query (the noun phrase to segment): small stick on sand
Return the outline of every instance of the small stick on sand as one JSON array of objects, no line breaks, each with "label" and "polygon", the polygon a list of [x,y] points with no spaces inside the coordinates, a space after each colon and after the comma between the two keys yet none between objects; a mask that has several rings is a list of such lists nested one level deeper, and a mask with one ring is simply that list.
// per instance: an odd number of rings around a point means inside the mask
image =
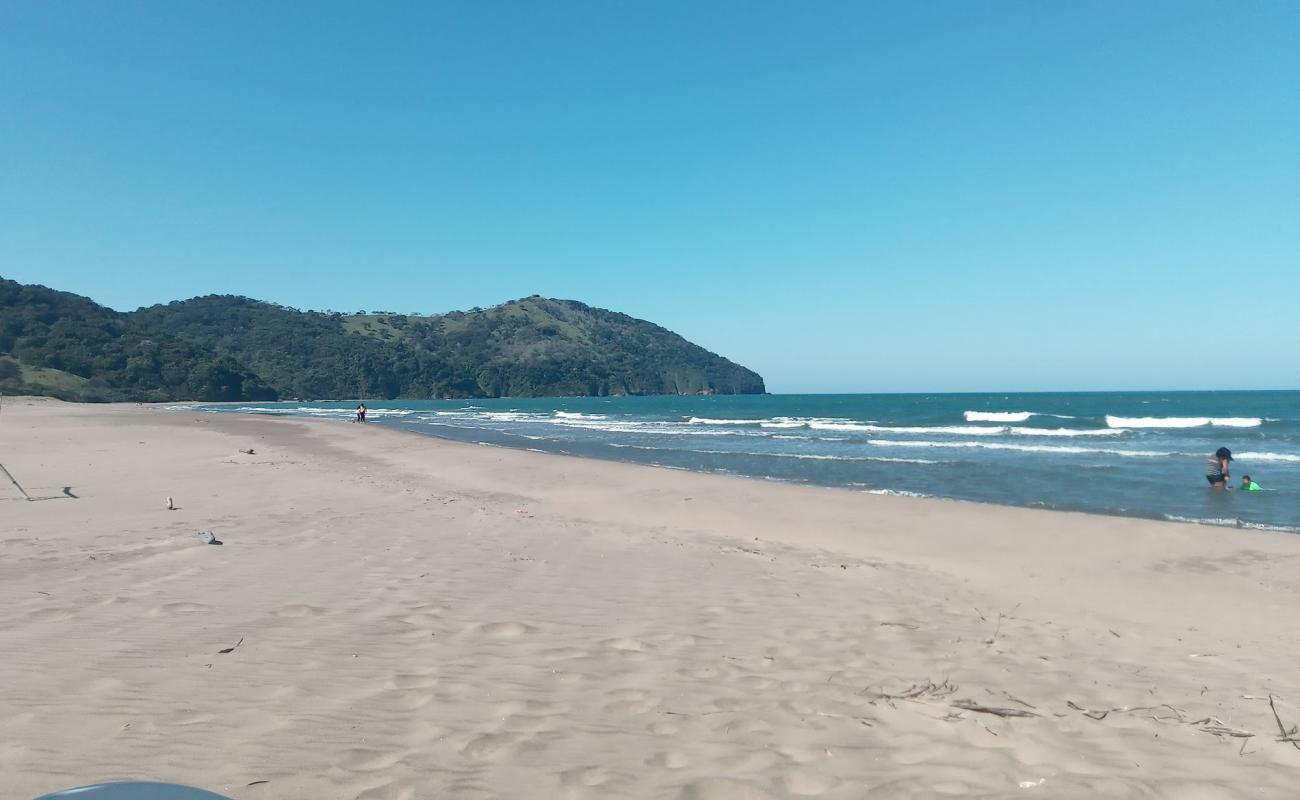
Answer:
[{"label": "small stick on sand", "polygon": [[239,641],[233,646],[220,650],[218,654],[227,654],[233,652],[236,648],[240,646],[244,640],[242,636]]},{"label": "small stick on sand", "polygon": [[0,465],[0,469],[27,501],[33,500],[24,488],[1,463]]},{"label": "small stick on sand", "polygon": [[1297,729],[1294,725],[1291,730],[1287,730],[1280,718],[1276,709],[1273,696],[1270,693],[1269,698],[1270,708],[1281,733],[1281,737],[1280,741],[1285,741],[1289,742],[1298,750],[1300,750],[1300,741],[1296,740]]},{"label": "small stick on sand", "polygon": [[955,708],[979,713],[983,713],[1001,717],[1038,717],[1036,713],[1019,709],[985,706],[970,700],[958,700],[950,705]]},{"label": "small stick on sand", "polygon": [[1016,703],[1024,706],[1030,709],[1036,709],[1036,707],[1012,695],[1009,692],[1003,691],[1001,693],[1010,700]]}]

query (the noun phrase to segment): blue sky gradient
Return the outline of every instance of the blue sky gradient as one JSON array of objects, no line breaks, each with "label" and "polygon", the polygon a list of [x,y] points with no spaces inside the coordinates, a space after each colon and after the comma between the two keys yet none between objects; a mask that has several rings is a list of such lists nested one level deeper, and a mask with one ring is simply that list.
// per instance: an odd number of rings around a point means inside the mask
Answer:
[{"label": "blue sky gradient", "polygon": [[0,6],[0,276],[77,292],[120,309],[210,293],[238,293],[297,307],[434,312],[492,304],[533,293],[581,300],[661,323],[764,374],[772,391],[889,391],[1296,388],[1300,367],[1300,7],[1295,2],[549,3],[93,3],[8,1]]}]

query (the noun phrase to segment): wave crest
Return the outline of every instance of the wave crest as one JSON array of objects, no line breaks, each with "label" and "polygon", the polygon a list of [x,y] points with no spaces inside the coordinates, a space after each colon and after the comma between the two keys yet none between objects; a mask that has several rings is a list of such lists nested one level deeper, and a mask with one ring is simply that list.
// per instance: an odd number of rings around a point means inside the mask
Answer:
[{"label": "wave crest", "polygon": [[1112,428],[1188,428],[1209,426],[1242,428],[1257,427],[1264,421],[1258,417],[1227,417],[1223,418],[1205,417],[1146,417],[1130,418],[1111,415],[1106,415],[1107,425]]},{"label": "wave crest", "polygon": [[1004,412],[987,412],[968,410],[963,413],[967,422],[1023,422],[1029,419],[1035,413],[1026,411]]}]

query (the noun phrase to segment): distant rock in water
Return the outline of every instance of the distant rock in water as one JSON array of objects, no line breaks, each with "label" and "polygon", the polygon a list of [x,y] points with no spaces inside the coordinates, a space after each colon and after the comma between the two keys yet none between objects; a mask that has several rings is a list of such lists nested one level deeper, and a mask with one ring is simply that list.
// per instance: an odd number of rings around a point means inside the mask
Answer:
[{"label": "distant rock in water", "polygon": [[346,398],[398,399],[685,394],[759,394],[765,391],[761,376],[652,323],[577,302],[533,296],[491,308],[433,316],[369,313],[306,312],[236,296],[209,296],[121,313],[72,294],[0,279],[0,392],[50,395],[72,400],[209,401]]}]

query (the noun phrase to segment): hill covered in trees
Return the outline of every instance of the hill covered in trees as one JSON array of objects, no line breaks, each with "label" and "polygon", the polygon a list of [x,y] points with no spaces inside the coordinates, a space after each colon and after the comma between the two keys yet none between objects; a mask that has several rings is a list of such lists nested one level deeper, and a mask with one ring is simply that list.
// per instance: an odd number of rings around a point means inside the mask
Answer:
[{"label": "hill covered in trees", "polygon": [[467,398],[471,397],[723,393],[763,393],[762,377],[655,324],[572,301],[530,297],[487,309],[434,316],[306,312],[236,296],[208,296],[122,313],[72,294],[0,279],[0,392],[44,394],[75,400],[238,400],[356,398]]}]

